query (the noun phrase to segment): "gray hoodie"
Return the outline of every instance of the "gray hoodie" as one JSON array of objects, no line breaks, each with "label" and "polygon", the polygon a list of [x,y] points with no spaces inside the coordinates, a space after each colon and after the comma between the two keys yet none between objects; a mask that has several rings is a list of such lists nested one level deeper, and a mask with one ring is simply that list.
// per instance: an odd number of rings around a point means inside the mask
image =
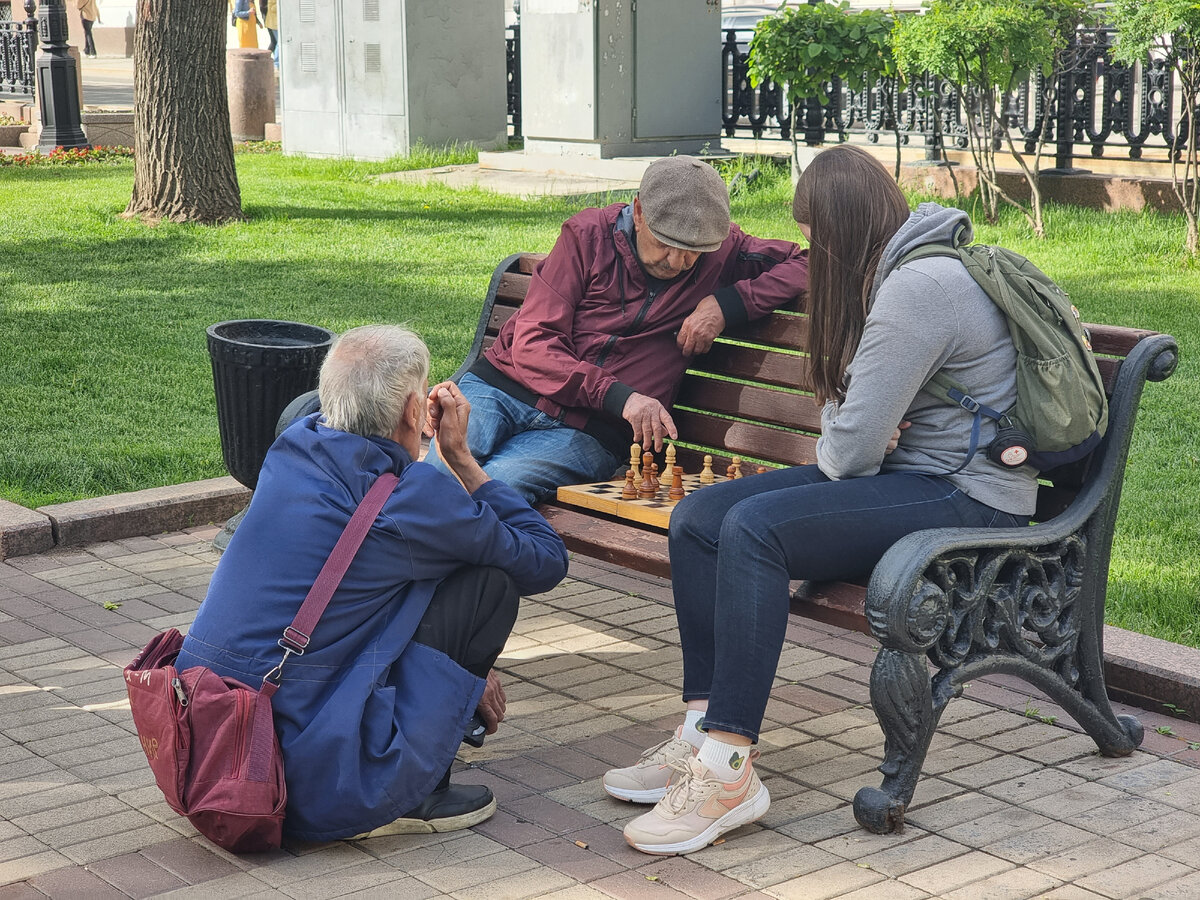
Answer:
[{"label": "gray hoodie", "polygon": [[[1009,409],[1016,399],[1016,354],[1004,317],[956,258],[937,257],[896,265],[914,247],[933,242],[950,244],[957,230],[965,228],[964,238],[969,241],[973,233],[967,214],[928,202],[919,206],[885,248],[872,290],[862,338],[846,372],[847,393],[843,403],[827,402],[822,414],[822,434],[817,444],[817,462],[823,473],[836,480],[885,472],[918,472],[945,476],[970,497],[1002,511],[1020,515],[1033,514],[1036,502],[1036,472],[1028,467],[1011,470],[989,461],[984,450],[995,434],[996,423],[983,416],[978,452],[961,472],[947,475],[966,460],[974,416],[959,408],[947,405],[920,389],[941,368],[969,388],[977,399],[993,409]],[[886,444],[902,420],[912,421],[892,455],[885,454]]]}]

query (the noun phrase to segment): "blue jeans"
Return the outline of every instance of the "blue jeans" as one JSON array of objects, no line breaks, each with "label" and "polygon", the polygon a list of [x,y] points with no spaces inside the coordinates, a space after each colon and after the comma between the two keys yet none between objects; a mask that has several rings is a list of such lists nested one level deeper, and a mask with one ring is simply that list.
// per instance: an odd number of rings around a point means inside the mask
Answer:
[{"label": "blue jeans", "polygon": [[683,700],[709,700],[705,721],[707,729],[730,732],[757,740],[785,636],[789,607],[789,580],[841,580],[866,578],[890,545],[911,532],[936,527],[1011,527],[1028,523],[1028,518],[1001,512],[968,497],[947,480],[932,475],[893,473],[831,482],[815,465],[777,470],[707,487],[682,499],[671,515],[669,543],[674,599],[684,661]]},{"label": "blue jeans", "polygon": [[[558,486],[611,479],[622,461],[590,435],[568,426],[468,373],[461,378],[459,386],[471,405],[467,441],[473,456],[489,476],[508,484],[533,505],[553,496]],[[449,474],[449,469],[437,454],[436,442],[431,442],[425,461]]]}]

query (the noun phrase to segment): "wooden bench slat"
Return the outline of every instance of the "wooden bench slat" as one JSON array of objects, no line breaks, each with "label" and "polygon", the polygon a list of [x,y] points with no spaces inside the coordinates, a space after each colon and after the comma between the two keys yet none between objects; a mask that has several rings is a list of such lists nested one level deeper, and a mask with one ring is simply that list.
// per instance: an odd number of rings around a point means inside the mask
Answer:
[{"label": "wooden bench slat", "polygon": [[1098,354],[1105,354],[1124,357],[1131,351],[1136,344],[1145,338],[1159,333],[1148,330],[1098,324],[1084,324],[1091,336],[1093,351]]},{"label": "wooden bench slat", "polygon": [[542,253],[522,253],[517,261],[517,270],[522,273],[531,275],[536,267],[536,265],[546,258],[548,254]]},{"label": "wooden bench slat", "polygon": [[809,330],[809,317],[782,313],[774,313],[754,322],[729,329],[722,337],[760,343],[802,352],[807,349]]},{"label": "wooden bench slat", "polygon": [[504,301],[514,304],[519,307],[524,299],[532,279],[530,275],[521,273],[505,272],[500,278],[496,293],[497,302]]},{"label": "wooden bench slat", "polygon": [[707,354],[696,358],[691,368],[696,371],[710,373],[777,386],[811,391],[808,361],[805,357],[724,343],[714,344]]},{"label": "wooden bench slat", "polygon": [[727,454],[760,459],[787,465],[797,465],[815,462],[815,450],[816,438],[809,435],[789,432],[753,423],[720,418],[684,410],[676,410],[674,417],[682,441],[706,447],[723,448]]},{"label": "wooden bench slat", "polygon": [[569,550],[663,578],[671,577],[666,534],[633,527],[626,521],[616,522],[601,518],[597,513],[585,513],[551,503],[540,506],[538,510],[561,537]]},{"label": "wooden bench slat", "polygon": [[487,326],[486,333],[494,337],[511,317],[516,314],[520,307],[519,304],[515,305],[501,304],[498,299],[492,310]]},{"label": "wooden bench slat", "polygon": [[675,402],[677,406],[691,407],[716,413],[752,419],[789,428],[819,433],[821,423],[820,410],[812,396],[688,374],[685,378]]}]

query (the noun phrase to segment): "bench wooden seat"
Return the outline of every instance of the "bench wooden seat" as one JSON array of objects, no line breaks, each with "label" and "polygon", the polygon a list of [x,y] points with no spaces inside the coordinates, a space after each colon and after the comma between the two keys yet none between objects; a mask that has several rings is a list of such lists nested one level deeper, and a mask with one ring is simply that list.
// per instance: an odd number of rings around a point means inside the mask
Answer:
[{"label": "bench wooden seat", "polygon": [[[992,672],[1018,675],[1044,691],[1083,727],[1105,755],[1127,755],[1142,742],[1142,725],[1132,716],[1116,716],[1105,691],[1102,646],[1104,605],[1111,544],[1128,448],[1144,384],[1169,378],[1177,363],[1177,346],[1172,336],[1138,329],[1092,325],[1092,342],[1110,397],[1109,429],[1102,443],[1085,462],[1044,475],[1034,526],[1017,529],[936,529],[911,534],[889,549],[866,584],[814,583],[792,600],[791,613],[872,634],[882,643],[871,677],[871,700],[886,739],[882,787],[861,789],[855,799],[855,814],[861,825],[881,833],[900,827],[944,705],[970,680]],[[696,359],[684,379],[672,414],[679,430],[678,459],[688,472],[698,470],[703,453],[712,454],[720,472],[734,455],[768,467],[814,463],[821,413],[809,390],[806,317],[797,305],[724,334],[708,353]],[[666,534],[594,512],[550,503],[540,509],[571,550],[656,576],[670,577]],[[514,254],[496,267],[473,343],[455,378],[464,374],[521,305],[540,254]]]}]

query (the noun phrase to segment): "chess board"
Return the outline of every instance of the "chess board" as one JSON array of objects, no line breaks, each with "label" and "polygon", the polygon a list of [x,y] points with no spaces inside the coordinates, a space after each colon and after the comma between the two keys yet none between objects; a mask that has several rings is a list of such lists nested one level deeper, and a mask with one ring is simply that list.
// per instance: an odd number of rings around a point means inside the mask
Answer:
[{"label": "chess board", "polygon": [[[560,503],[586,508],[620,518],[667,530],[672,509],[677,501],[668,500],[669,482],[664,481],[654,499],[621,499],[625,484],[624,478],[610,481],[558,487],[557,498]],[[709,486],[701,483],[697,474],[683,474],[682,479],[685,494]],[[714,484],[728,480],[725,476],[714,476]]]}]

